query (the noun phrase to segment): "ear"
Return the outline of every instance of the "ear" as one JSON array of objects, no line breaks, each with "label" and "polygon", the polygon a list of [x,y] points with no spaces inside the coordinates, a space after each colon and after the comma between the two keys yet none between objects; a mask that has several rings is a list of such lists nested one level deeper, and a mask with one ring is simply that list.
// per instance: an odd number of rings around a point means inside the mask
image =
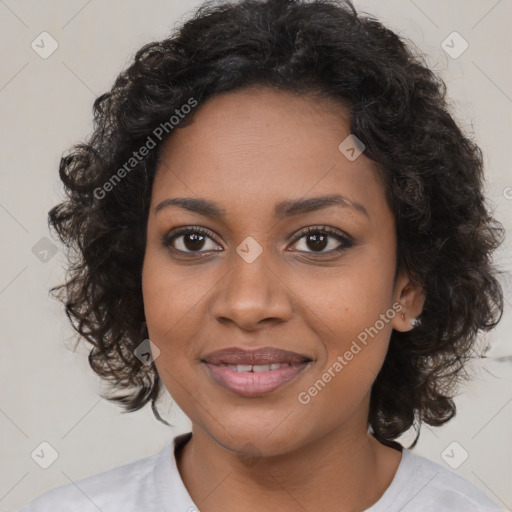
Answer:
[{"label": "ear", "polygon": [[413,282],[407,272],[402,271],[397,278],[395,288],[393,304],[399,303],[401,307],[393,319],[392,325],[395,330],[403,332],[413,329],[415,325],[414,321],[422,312],[425,300],[425,293],[423,288]]}]

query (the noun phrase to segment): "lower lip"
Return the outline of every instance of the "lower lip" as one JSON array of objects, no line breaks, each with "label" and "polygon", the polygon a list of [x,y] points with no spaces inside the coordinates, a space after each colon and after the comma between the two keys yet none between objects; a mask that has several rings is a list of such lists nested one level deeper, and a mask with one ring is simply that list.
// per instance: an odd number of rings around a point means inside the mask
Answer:
[{"label": "lower lip", "polygon": [[269,371],[259,372],[238,372],[225,366],[219,366],[205,363],[210,375],[213,379],[224,387],[242,396],[249,397],[261,395],[272,391],[293,379],[306,368],[311,363],[305,363]]}]

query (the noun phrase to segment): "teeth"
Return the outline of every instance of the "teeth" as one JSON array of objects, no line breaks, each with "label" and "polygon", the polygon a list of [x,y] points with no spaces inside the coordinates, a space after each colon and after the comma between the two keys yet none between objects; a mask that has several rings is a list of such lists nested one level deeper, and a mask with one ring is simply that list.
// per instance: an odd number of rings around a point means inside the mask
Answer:
[{"label": "teeth", "polygon": [[254,372],[259,372],[270,371],[270,365],[266,364],[268,365],[254,365],[252,368]]},{"label": "teeth", "polygon": [[271,363],[273,364],[259,365],[233,365],[229,364],[223,365],[234,371],[241,372],[264,372],[278,369],[291,366],[287,363]]},{"label": "teeth", "polygon": [[252,365],[236,365],[236,371],[241,372],[248,372],[252,370]]}]

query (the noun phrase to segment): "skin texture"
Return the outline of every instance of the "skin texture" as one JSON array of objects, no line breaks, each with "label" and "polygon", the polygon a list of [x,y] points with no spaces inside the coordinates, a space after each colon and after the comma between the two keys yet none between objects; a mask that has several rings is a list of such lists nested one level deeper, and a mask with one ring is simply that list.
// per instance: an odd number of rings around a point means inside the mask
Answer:
[{"label": "skin texture", "polygon": [[[403,332],[412,328],[411,320],[420,314],[424,301],[423,291],[415,287],[402,271],[394,283],[397,244],[394,218],[385,200],[384,189],[365,154],[350,162],[337,148],[349,134],[348,113],[337,103],[265,88],[255,88],[214,96],[198,109],[191,124],[176,130],[164,145],[152,192],[142,279],[145,311],[150,338],[161,352],[154,362],[165,387],[192,422],[193,436],[178,457],[178,468],[192,498],[202,511],[257,511],[263,502],[270,511],[331,510],[361,511],[377,501],[392,481],[401,458],[400,452],[381,444],[367,433],[370,390],[386,355],[392,328]],[[264,396],[247,398],[236,395],[213,381],[200,360],[207,352],[234,346],[250,349],[272,346],[308,355],[314,362],[293,381]],[[359,334],[378,320],[396,302],[403,307],[307,405],[298,402],[298,394],[307,390],[347,351]],[[335,193],[341,194],[365,206],[369,217],[352,208],[335,206],[287,217],[273,217],[275,203]],[[225,209],[226,219],[216,219],[172,205],[155,214],[155,206],[165,199],[177,197],[205,198]],[[213,234],[202,246],[184,245],[188,235],[176,237],[171,247],[187,252],[181,255],[162,245],[163,236],[181,226],[201,226]],[[327,246],[317,249],[310,236],[298,233],[307,226],[328,226],[353,238],[352,246],[345,246],[330,233]],[[249,264],[235,250],[250,235],[264,251]]]}]

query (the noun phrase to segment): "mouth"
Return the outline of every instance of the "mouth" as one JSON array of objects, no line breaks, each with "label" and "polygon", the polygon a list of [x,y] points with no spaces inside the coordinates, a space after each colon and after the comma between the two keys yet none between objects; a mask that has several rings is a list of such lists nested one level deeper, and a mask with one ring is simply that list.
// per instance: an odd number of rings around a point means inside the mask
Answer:
[{"label": "mouth", "polygon": [[208,354],[201,359],[207,370],[208,375],[218,384],[236,394],[245,397],[254,397],[269,393],[294,380],[307,368],[313,363],[312,359],[299,353],[286,351],[269,347],[248,351],[235,347]]}]

